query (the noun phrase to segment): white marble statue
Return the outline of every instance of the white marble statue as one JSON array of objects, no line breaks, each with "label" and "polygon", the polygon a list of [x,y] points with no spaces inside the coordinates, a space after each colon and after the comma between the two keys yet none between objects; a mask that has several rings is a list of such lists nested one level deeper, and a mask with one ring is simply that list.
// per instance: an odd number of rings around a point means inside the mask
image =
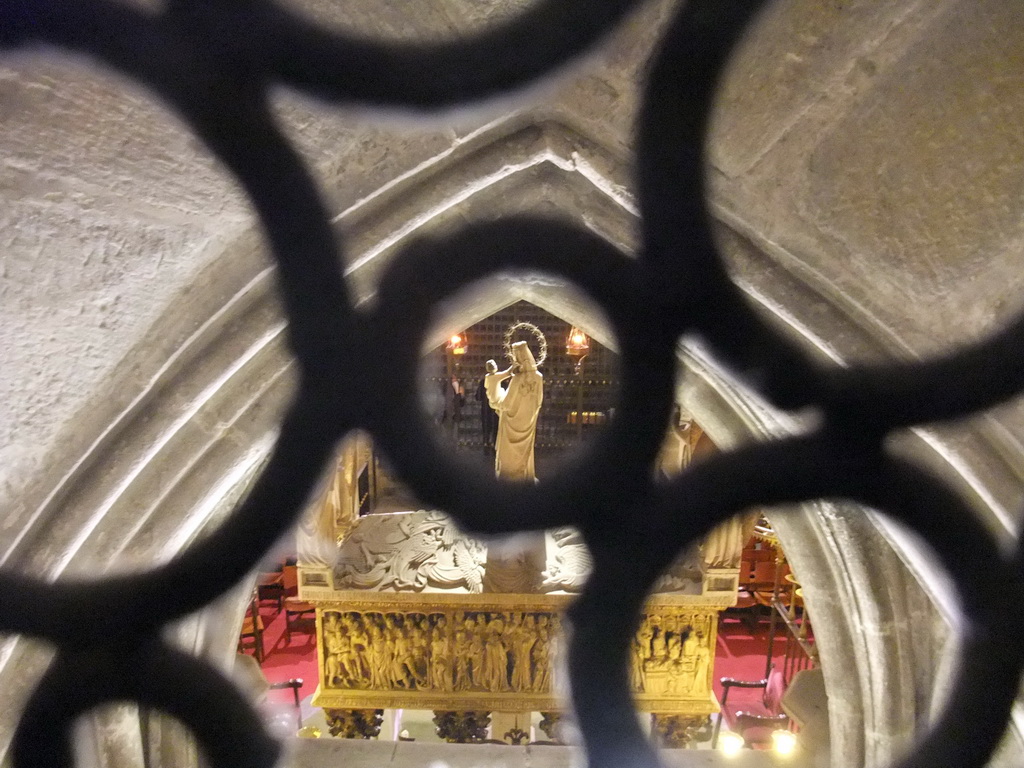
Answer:
[{"label": "white marble statue", "polygon": [[372,515],[361,518],[339,549],[335,572],[335,585],[345,589],[373,589],[379,591],[421,591],[428,586],[437,589],[464,589],[470,592],[481,592],[486,551],[481,543],[461,535],[448,517],[437,510],[384,515]]},{"label": "white marble statue", "polygon": [[[538,415],[543,399],[543,376],[537,369],[536,361],[526,342],[520,341],[511,345],[514,362],[507,370],[499,372],[493,360],[488,361],[484,382],[489,404],[499,417],[496,445],[495,470],[499,478],[513,480],[535,480],[534,447]],[[501,388],[501,382],[510,379],[507,389]]]}]

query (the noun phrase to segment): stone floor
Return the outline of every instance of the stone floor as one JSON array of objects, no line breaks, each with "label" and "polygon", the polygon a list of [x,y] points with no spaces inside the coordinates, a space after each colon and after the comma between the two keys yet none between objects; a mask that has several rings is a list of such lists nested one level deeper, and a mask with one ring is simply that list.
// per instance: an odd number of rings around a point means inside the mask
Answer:
[{"label": "stone floor", "polygon": [[[426,744],[405,742],[356,741],[337,739],[294,739],[291,751],[281,764],[283,768],[320,768],[343,765],[347,768],[581,768],[582,754],[578,748],[547,746],[534,747],[524,746]],[[738,755],[728,756],[721,752],[708,750],[665,750],[662,755],[667,768],[771,768],[784,765],[788,768],[805,768],[806,764],[797,755],[784,759],[765,751],[744,750]]]}]

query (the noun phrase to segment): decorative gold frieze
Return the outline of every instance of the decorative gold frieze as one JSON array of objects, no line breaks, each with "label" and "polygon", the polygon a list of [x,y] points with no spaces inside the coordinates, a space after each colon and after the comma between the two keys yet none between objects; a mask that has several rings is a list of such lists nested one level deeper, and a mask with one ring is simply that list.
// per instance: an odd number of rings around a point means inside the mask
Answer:
[{"label": "decorative gold frieze", "polygon": [[663,696],[697,697],[710,695],[711,673],[717,616],[705,613],[669,613],[645,616],[635,637],[630,669],[633,688],[636,693]]},{"label": "decorative gold frieze", "polygon": [[[436,596],[429,604],[419,595],[391,595],[375,604],[364,599],[319,607],[320,686],[313,704],[333,708],[403,707],[440,710],[458,706],[459,711],[555,711],[562,703],[553,674],[563,643],[559,611],[543,603],[534,610],[523,609],[527,601],[510,602],[512,596],[496,595],[467,606],[464,596]],[[643,711],[696,715],[708,714],[719,709],[710,689],[717,624],[717,610],[652,602],[635,636],[630,671],[638,707]]]},{"label": "decorative gold frieze", "polygon": [[327,610],[323,612],[321,643],[323,652],[322,689],[389,691],[478,692],[503,693],[510,692],[550,694],[551,687],[551,659],[560,634],[558,614],[548,612],[495,611],[397,612]]}]

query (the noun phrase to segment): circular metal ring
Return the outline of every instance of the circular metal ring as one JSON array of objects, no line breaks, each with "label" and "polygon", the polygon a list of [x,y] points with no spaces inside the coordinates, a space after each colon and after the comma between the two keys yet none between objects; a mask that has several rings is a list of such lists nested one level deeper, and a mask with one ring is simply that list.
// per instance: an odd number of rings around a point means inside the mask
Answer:
[{"label": "circular metal ring", "polygon": [[[691,466],[668,485],[657,487],[643,517],[635,521],[635,535],[648,543],[641,554],[655,565],[667,566],[678,551],[742,509],[823,499],[849,500],[876,509],[919,534],[942,563],[955,584],[967,629],[955,682],[941,715],[913,751],[896,764],[901,768],[923,768],[944,755],[957,754],[957,764],[981,768],[996,747],[1009,716],[1024,663],[1024,653],[1016,640],[1024,629],[1024,617],[1005,585],[1020,582],[1019,564],[1009,562],[988,530],[973,514],[963,499],[939,479],[904,460],[886,457],[869,444],[849,439],[836,429],[822,429],[808,436],[744,447]],[[977,713],[978,720],[967,729],[973,735],[969,741],[962,738],[965,713]],[[642,586],[651,588],[650,568],[637,574]],[[574,679],[572,687],[586,694],[588,683]]]},{"label": "circular metal ring", "polygon": [[1019,393],[1024,386],[1024,312],[981,341],[965,345],[947,355],[921,361],[825,368],[816,365],[792,341],[763,322],[752,310],[728,276],[713,237],[705,193],[704,150],[718,80],[736,43],[764,4],[763,0],[692,0],[680,10],[665,37],[651,69],[639,121],[637,158],[644,247],[640,258],[647,269],[652,301],[660,301],[663,318],[680,334],[694,331],[706,338],[715,355],[746,375],[747,381],[778,406],[791,409],[811,405],[877,432],[961,416],[995,405]]},{"label": "circular metal ring", "polygon": [[[393,350],[388,375],[375,383],[374,413],[369,424],[397,471],[423,501],[452,514],[463,527],[480,532],[505,532],[570,524],[569,505],[587,509],[591,516],[608,516],[617,502],[627,501],[650,483],[650,466],[660,447],[671,409],[675,371],[675,339],[666,336],[655,318],[638,311],[637,265],[596,235],[551,219],[521,217],[472,225],[445,239],[422,239],[408,246],[391,264],[381,283],[375,315],[367,320],[367,328],[376,328],[370,348]],[[589,445],[553,476],[534,484],[500,482],[481,466],[451,456],[422,412],[417,386],[421,349],[437,305],[460,289],[501,271],[510,269],[543,271],[573,281],[607,313],[622,354],[623,383],[614,415]]]},{"label": "circular metal ring", "polygon": [[539,353],[535,360],[537,366],[539,367],[546,361],[548,352],[547,340],[539,328],[531,323],[525,322],[519,322],[510,326],[505,333],[503,341],[503,347],[506,357],[510,363],[514,363],[515,361],[511,345],[516,330],[526,330],[532,333],[537,344]]},{"label": "circular metal ring", "polygon": [[[297,518],[335,444],[350,426],[336,408],[339,387],[335,375],[344,356],[353,321],[346,288],[339,269],[336,240],[315,186],[298,157],[271,121],[259,83],[240,88],[234,73],[221,73],[205,53],[160,27],[175,61],[188,58],[188,67],[180,71],[152,58],[137,62],[125,50],[98,51],[122,71],[153,87],[171,103],[229,169],[248,195],[265,228],[277,263],[279,288],[289,317],[289,344],[302,369],[300,385],[268,463],[245,502],[211,534],[163,565],[144,572],[85,581],[67,579],[55,585],[30,577],[0,571],[0,589],[10,596],[10,606],[0,614],[1,629],[47,638],[59,644],[74,636],[84,642],[102,643],[106,637],[127,632],[139,636],[204,606],[246,575]],[[64,19],[60,27],[66,35],[73,31]],[[179,586],[186,581],[194,586],[184,593]],[[184,70],[192,79],[179,77]]]},{"label": "circular metal ring", "polygon": [[272,768],[281,752],[280,745],[267,734],[261,719],[244,695],[208,663],[156,641],[142,646],[119,646],[59,652],[27,703],[12,742],[13,763],[19,768],[69,768],[74,765],[72,732],[75,721],[87,711],[109,702],[132,701],[142,706],[157,709],[177,718],[190,729],[213,766],[243,765],[252,768]]}]

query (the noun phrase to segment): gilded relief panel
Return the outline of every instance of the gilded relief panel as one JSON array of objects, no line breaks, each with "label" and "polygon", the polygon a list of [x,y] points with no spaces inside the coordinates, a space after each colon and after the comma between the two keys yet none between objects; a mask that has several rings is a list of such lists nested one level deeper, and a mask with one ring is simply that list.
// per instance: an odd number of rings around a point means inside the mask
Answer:
[{"label": "gilded relief panel", "polygon": [[323,653],[322,685],[326,689],[394,691],[551,693],[551,658],[561,633],[556,612],[484,611],[407,612],[345,611],[325,610],[322,616],[321,640]]},{"label": "gilded relief panel", "polygon": [[[417,610],[393,606],[360,606],[360,610],[320,608],[320,688],[314,704],[327,707],[404,707],[517,711],[558,709],[561,703],[553,681],[553,669],[564,639],[557,610],[511,610],[506,607],[471,608],[443,604]],[[639,708],[649,711],[708,713],[718,710],[710,688],[717,611],[682,611],[666,605],[645,616],[635,637],[630,672]]]}]

